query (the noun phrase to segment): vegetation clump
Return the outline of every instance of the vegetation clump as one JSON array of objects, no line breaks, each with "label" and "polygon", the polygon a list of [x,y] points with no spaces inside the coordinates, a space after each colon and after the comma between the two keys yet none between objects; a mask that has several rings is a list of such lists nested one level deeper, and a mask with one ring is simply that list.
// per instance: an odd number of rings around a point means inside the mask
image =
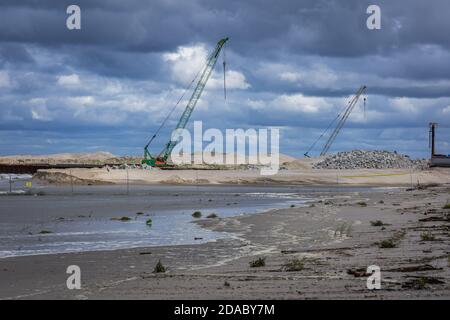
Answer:
[{"label": "vegetation clump", "polygon": [[111,218],[111,220],[116,221],[126,222],[132,220],[132,219],[126,216],[122,216],[124,217],[116,218],[118,217]]},{"label": "vegetation clump", "polygon": [[359,206],[363,207],[367,207],[367,203],[363,201],[361,201],[357,203]]},{"label": "vegetation clump", "polygon": [[192,215],[192,217],[196,218],[200,218],[202,215],[200,211],[195,211]]},{"label": "vegetation clump", "polygon": [[264,267],[265,265],[265,258],[263,257],[261,257],[253,261],[249,262],[249,266],[253,268],[260,267]]},{"label": "vegetation clump", "polygon": [[371,226],[379,227],[380,226],[384,226],[385,224],[380,220],[376,220],[374,221],[370,221]]},{"label": "vegetation clump", "polygon": [[166,269],[161,262],[161,260],[159,260],[154,269],[153,273],[165,273],[166,271]]},{"label": "vegetation clump", "polygon": [[212,213],[208,215],[207,218],[211,219],[216,218],[218,218],[218,215],[214,213]]},{"label": "vegetation clump", "polygon": [[296,271],[302,271],[304,268],[304,259],[301,259],[295,258],[291,260],[284,265],[284,270],[289,272]]},{"label": "vegetation clump", "polygon": [[387,239],[382,241],[379,245],[380,248],[393,248],[397,247],[397,244],[394,239],[390,238],[392,239]]},{"label": "vegetation clump", "polygon": [[433,241],[435,240],[435,236],[429,231],[427,232],[425,232],[420,235],[422,241]]}]

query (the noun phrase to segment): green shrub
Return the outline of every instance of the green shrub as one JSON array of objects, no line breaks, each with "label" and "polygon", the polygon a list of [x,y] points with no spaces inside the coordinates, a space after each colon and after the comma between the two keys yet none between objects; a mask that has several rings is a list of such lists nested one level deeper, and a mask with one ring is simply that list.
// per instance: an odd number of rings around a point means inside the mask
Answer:
[{"label": "green shrub", "polygon": [[395,248],[397,245],[395,241],[393,240],[395,239],[385,239],[387,240],[383,240],[379,245],[380,248]]},{"label": "green shrub", "polygon": [[380,220],[376,220],[374,221],[370,221],[371,226],[379,227],[380,226],[384,226],[384,223]]},{"label": "green shrub", "polygon": [[304,268],[304,259],[301,259],[295,258],[291,260],[284,265],[284,270],[287,271],[291,272],[292,271],[302,271]]},{"label": "green shrub", "polygon": [[421,236],[421,240],[424,241],[434,241],[435,239],[434,235],[429,231],[427,232],[425,232],[420,235]]},{"label": "green shrub", "polygon": [[249,266],[253,268],[260,267],[264,267],[265,265],[265,258],[263,257],[261,257],[253,261],[249,262]]},{"label": "green shrub", "polygon": [[362,207],[367,207],[367,203],[363,201],[359,201],[361,202],[356,203]]},{"label": "green shrub", "polygon": [[196,218],[200,218],[202,215],[200,211],[195,211],[192,215],[192,217]]},{"label": "green shrub", "polygon": [[124,216],[119,218],[115,217],[110,219],[110,220],[117,221],[126,222],[132,220],[132,219],[126,216]]},{"label": "green shrub", "polygon": [[443,208],[444,209],[450,209],[450,203],[448,203],[444,205]]},{"label": "green shrub", "polygon": [[166,271],[166,270],[162,263],[161,264],[161,260],[159,260],[154,269],[153,273],[165,273]]},{"label": "green shrub", "polygon": [[148,226],[152,226],[152,218],[151,220],[150,218],[146,220],[146,225]]}]

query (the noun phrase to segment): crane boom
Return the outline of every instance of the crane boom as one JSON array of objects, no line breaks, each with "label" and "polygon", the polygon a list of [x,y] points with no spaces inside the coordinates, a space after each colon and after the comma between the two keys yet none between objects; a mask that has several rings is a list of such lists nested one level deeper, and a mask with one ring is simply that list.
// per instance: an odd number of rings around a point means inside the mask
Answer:
[{"label": "crane boom", "polygon": [[[200,77],[192,94],[176,126],[175,130],[185,128],[194,109],[215,66],[222,48],[228,40],[228,38],[222,38],[217,44],[214,51],[210,55],[207,60],[206,64],[202,69]],[[148,150],[148,143],[144,150],[144,158],[141,163],[152,166],[164,166],[174,147],[177,145],[178,141],[173,141],[171,139],[157,157],[152,157]]]},{"label": "crane boom", "polygon": [[354,107],[358,101],[360,97],[365,91],[367,87],[365,86],[361,86],[354,96],[350,101],[349,104],[344,113],[340,119],[337,125],[324,146],[320,156],[324,156],[328,151],[331,146],[351,113]]}]

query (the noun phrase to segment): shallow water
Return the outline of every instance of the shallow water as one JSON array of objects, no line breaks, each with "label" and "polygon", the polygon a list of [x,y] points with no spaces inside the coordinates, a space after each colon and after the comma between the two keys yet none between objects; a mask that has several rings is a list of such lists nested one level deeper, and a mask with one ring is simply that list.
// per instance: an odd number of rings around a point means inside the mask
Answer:
[{"label": "shallow water", "polygon": [[[284,208],[294,205],[299,206],[315,197],[310,195],[316,191],[329,192],[334,188],[271,187],[249,186],[183,186],[151,185],[134,186],[127,190],[125,186],[87,186],[74,188],[73,193],[71,187],[41,186],[37,184],[32,188],[41,192],[45,196],[0,196],[0,257],[103,250],[202,243],[233,236],[231,234],[203,229],[193,222],[192,213],[197,210],[202,212],[203,218],[215,212],[220,218],[255,213],[277,208]],[[124,222],[110,219],[128,216],[133,220]],[[152,226],[147,226],[145,221],[152,218]],[[42,231],[50,231],[50,234],[41,234]],[[135,215],[142,211],[144,215]]]}]

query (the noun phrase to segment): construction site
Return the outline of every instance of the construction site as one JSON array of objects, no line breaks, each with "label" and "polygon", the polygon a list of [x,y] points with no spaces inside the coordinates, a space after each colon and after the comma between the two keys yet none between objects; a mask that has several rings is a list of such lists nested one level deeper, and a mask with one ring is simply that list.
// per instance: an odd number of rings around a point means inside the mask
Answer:
[{"label": "construction site", "polygon": [[[16,141],[3,143],[11,150],[34,150],[28,154],[0,154],[0,300],[45,299],[259,300],[360,299],[450,299],[450,165],[446,97],[440,81],[434,88],[432,81],[421,84],[421,74],[409,88],[397,78],[371,74],[386,60],[373,58],[373,53],[361,54],[366,71],[350,74],[343,68],[330,69],[339,60],[342,67],[354,63],[343,52],[319,53],[316,62],[306,47],[299,51],[312,61],[293,59],[292,65],[271,61],[272,55],[252,67],[261,69],[252,75],[242,53],[232,50],[234,38],[213,36],[216,41],[172,48],[167,40],[151,56],[137,41],[121,48],[120,56],[139,54],[120,62],[107,55],[109,63],[101,64],[104,52],[77,59],[78,65],[93,63],[92,73],[79,75],[69,65],[62,76],[54,76],[47,98],[23,95],[23,105],[30,105],[30,115],[20,117],[9,110],[4,112],[5,122],[23,121],[7,132],[21,129]],[[19,81],[33,77],[31,71],[19,79],[0,74],[0,89],[13,96]],[[241,50],[251,56],[267,49],[263,40],[255,50]],[[35,63],[45,63],[43,70],[54,70],[49,55]],[[72,283],[68,276],[82,269],[82,278]],[[74,123],[58,123],[57,112]],[[424,111],[431,99],[438,112]],[[247,124],[244,128],[227,128],[232,123]],[[245,47],[249,42],[237,37],[236,44]],[[113,65],[121,65],[113,82]],[[250,97],[242,92],[256,86]],[[127,71],[136,73],[136,79],[124,75]],[[140,150],[114,154],[114,150]],[[412,150],[412,156],[396,150]],[[36,83],[30,90],[42,90]],[[231,71],[232,62],[241,63]],[[383,72],[389,73],[390,67],[383,66]],[[142,29],[133,27],[130,35]],[[302,65],[296,74],[294,64]],[[102,120],[96,123],[98,109]],[[60,59],[59,66],[71,59]],[[98,80],[93,73],[104,73]],[[313,35],[303,36],[305,43]]]},{"label": "construction site", "polygon": [[[167,170],[240,170],[253,169],[263,165],[259,163],[258,155],[245,154],[240,162],[236,159],[236,155],[230,156],[236,160],[225,164],[224,158],[226,154],[221,154],[222,160],[213,165],[206,161],[194,164],[193,161],[178,165],[171,161],[172,152],[179,142],[170,138],[159,153],[153,155],[149,149],[152,143],[183,102],[185,96],[190,94],[190,98],[183,110],[173,131],[185,130],[208,81],[219,59],[222,50],[229,39],[224,37],[217,43],[215,48],[209,55],[203,67],[197,73],[176,103],[168,112],[166,116],[144,147],[143,158],[137,156],[119,157],[107,152],[102,152],[95,154],[64,154],[60,155],[0,157],[0,173],[21,173],[34,174],[39,171],[38,177],[45,178],[55,173],[60,177],[66,176],[70,178],[68,172],[83,173],[77,181],[114,182],[121,181],[116,174],[108,178],[108,173],[113,172],[117,169],[138,169],[149,170],[148,174],[133,174],[132,180],[156,183],[170,182],[183,183],[191,183],[195,180],[183,178],[184,174],[157,174],[154,169]],[[306,151],[303,159],[296,159],[292,157],[281,155],[281,169],[302,169],[306,170],[323,169],[346,170],[381,169],[391,169],[415,171],[422,171],[434,167],[450,167],[450,155],[436,154],[436,133],[437,123],[430,122],[429,138],[430,158],[419,160],[410,159],[408,155],[402,155],[395,152],[372,150],[363,151],[357,150],[329,155],[330,149],[358,102],[362,100],[364,113],[366,113],[367,87],[363,85],[357,91]],[[216,179],[210,179],[207,173],[208,178],[204,178],[199,182],[224,183],[240,183],[247,180],[232,179],[226,175]],[[224,99],[226,99],[226,61],[224,55],[222,64],[223,68],[223,81]],[[432,182],[436,177],[429,171],[430,179],[425,179],[425,173],[416,179],[418,184],[421,180],[426,183]],[[307,183],[312,180],[320,183],[320,177],[316,180],[309,178],[288,181],[294,183]],[[310,152],[316,151],[317,147],[322,148],[315,158],[311,158]],[[368,184],[371,179],[352,183]],[[259,181],[255,178],[249,179],[247,183]],[[53,181],[64,182],[64,179],[49,179]],[[401,179],[393,183],[406,184]],[[207,158],[212,156],[211,152],[202,157]],[[350,182],[344,179],[341,183]],[[188,158],[193,160],[194,154]],[[375,178],[374,183],[380,183]],[[161,180],[162,175],[166,178]]]}]

